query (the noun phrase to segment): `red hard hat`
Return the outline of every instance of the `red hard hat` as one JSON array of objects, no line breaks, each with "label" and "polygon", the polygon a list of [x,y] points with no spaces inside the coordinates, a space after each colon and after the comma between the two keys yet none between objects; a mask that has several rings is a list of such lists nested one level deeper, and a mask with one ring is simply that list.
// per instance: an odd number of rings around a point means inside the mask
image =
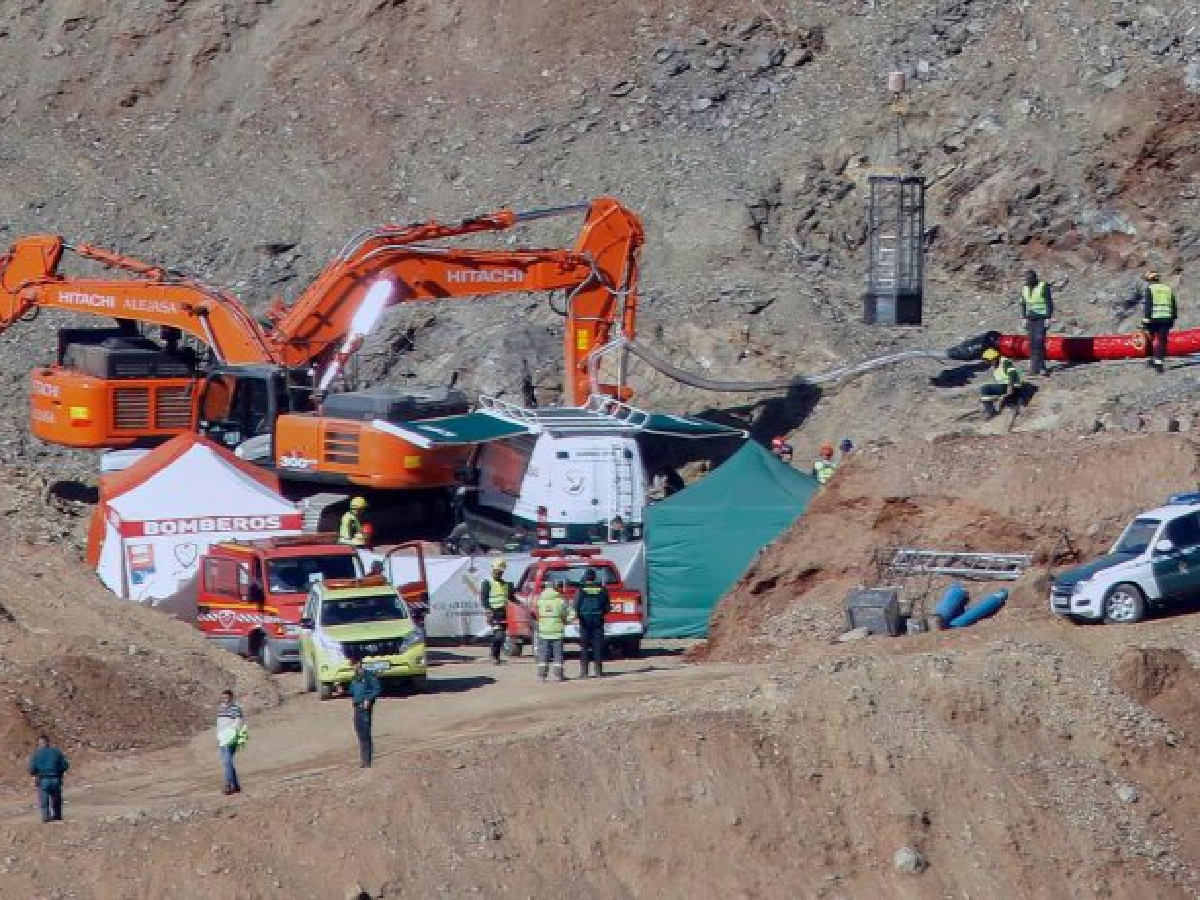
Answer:
[{"label": "red hard hat", "polygon": [[820,446],[820,455],[825,458],[829,458],[833,456],[834,450],[833,445],[826,443]]},{"label": "red hard hat", "polygon": [[782,436],[777,436],[771,439],[771,447],[774,449],[778,449],[784,446],[785,442],[785,438]]}]

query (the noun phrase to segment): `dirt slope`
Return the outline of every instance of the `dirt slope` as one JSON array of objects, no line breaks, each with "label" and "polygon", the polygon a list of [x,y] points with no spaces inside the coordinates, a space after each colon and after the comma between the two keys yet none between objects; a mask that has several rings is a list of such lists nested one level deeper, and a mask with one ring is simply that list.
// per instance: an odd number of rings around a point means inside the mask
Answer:
[{"label": "dirt slope", "polygon": [[[1188,774],[1195,736],[1123,693],[1172,667],[1173,680],[1147,701],[1152,705],[1197,678],[1190,659],[1147,664],[1106,643],[1025,629],[998,636],[927,637],[902,654],[868,655],[844,649],[769,669],[619,665],[607,681],[538,687],[526,661],[497,672],[468,662],[438,669],[447,693],[383,702],[378,712],[380,761],[365,775],[353,765],[347,708],[303,698],[255,721],[244,763],[247,794],[225,803],[213,793],[215,765],[206,735],[182,751],[126,759],[83,774],[65,827],[45,830],[11,818],[0,829],[5,896],[241,898],[281,893],[322,900],[364,890],[369,897],[571,895],[589,898],[681,897],[822,898],[966,896],[1168,898],[1197,896],[1196,794]],[[917,848],[928,867],[919,875],[895,871],[892,854],[904,845]],[[1137,640],[1168,641],[1180,636],[1161,622],[1138,631]],[[21,800],[15,797],[0,810],[11,817]]]},{"label": "dirt slope", "polygon": [[257,667],[209,646],[195,629],[155,611],[113,597],[77,560],[56,548],[30,546],[7,535],[0,568],[0,785],[27,784],[24,768],[36,734],[44,731],[83,762],[100,753],[167,746],[210,726],[221,689],[231,687],[254,709],[279,703],[278,687]]},{"label": "dirt slope", "polygon": [[[984,328],[1017,326],[1011,288],[1023,265],[1035,262],[1056,285],[1063,331],[1113,328],[1112,306],[1146,259],[1187,281],[1200,251],[1189,140],[1197,118],[1194,7],[1170,17],[1153,6],[1074,0],[1047,8],[987,0],[715,3],[582,2],[557,15],[541,0],[500,3],[344,0],[321,7],[252,0],[124,1],[98,6],[51,0],[15,7],[0,30],[0,118],[9,136],[0,155],[0,241],[50,230],[198,272],[262,306],[274,293],[293,297],[351,234],[376,222],[452,218],[510,204],[523,209],[613,193],[644,214],[649,229],[641,332],[663,352],[711,375],[732,378],[811,372],[901,346],[943,346]],[[362,357],[367,379],[444,383],[454,377],[468,390],[513,391],[527,366],[547,400],[557,392],[559,321],[538,297],[525,302],[449,303],[399,311]],[[929,177],[929,314],[926,329],[897,332],[859,325],[866,174],[897,161],[883,75],[894,67],[913,76],[901,159]],[[896,411],[936,395],[923,380],[900,375],[897,399],[889,375],[857,393],[825,395],[802,441],[871,433]],[[646,404],[731,410],[767,429],[795,430],[816,399],[705,395],[634,368],[635,386]],[[9,398],[21,397],[20,375],[51,352],[49,317],[0,338]],[[1112,395],[1155,404],[1152,387],[1122,368],[1108,367],[1107,390],[1085,394],[1079,406],[1099,408]],[[563,222],[520,237],[520,245],[569,242],[573,226]],[[13,436],[11,451],[48,468],[59,456]],[[929,421],[893,424],[900,434],[922,433]],[[1183,323],[1194,322],[1184,291]]]},{"label": "dirt slope", "polygon": [[[895,582],[878,564],[890,547],[1034,553],[1035,565],[1013,589],[1008,615],[1047,620],[1048,573],[1052,567],[1103,552],[1133,514],[1200,485],[1200,464],[1194,439],[1178,434],[1071,437],[1061,434],[1035,433],[991,438],[951,437],[933,441],[907,441],[855,454],[797,523],[762,553],[718,609],[710,649],[716,659],[747,659],[774,652],[792,652],[797,644],[827,640],[845,629],[843,602],[849,589]],[[933,606],[948,579],[906,581],[905,594]],[[976,598],[999,585],[972,586]]]}]

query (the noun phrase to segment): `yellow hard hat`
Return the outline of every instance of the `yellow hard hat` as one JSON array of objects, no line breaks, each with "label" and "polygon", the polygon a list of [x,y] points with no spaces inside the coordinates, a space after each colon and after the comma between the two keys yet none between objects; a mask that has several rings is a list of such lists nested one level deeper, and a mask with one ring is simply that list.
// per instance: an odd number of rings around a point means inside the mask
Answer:
[{"label": "yellow hard hat", "polygon": [[367,502],[365,498],[359,496],[352,499],[349,506],[353,509],[363,509],[367,507]]},{"label": "yellow hard hat", "polygon": [[990,362],[994,362],[1000,359],[1001,355],[996,349],[988,349],[983,352],[982,356],[983,360]]},{"label": "yellow hard hat", "polygon": [[1151,282],[1157,281],[1159,277],[1158,273],[1154,270],[1150,269],[1145,272],[1144,277],[1146,281]]},{"label": "yellow hard hat", "polygon": [[498,559],[493,562],[492,567],[493,571],[498,572],[506,570],[507,564],[504,559]]}]

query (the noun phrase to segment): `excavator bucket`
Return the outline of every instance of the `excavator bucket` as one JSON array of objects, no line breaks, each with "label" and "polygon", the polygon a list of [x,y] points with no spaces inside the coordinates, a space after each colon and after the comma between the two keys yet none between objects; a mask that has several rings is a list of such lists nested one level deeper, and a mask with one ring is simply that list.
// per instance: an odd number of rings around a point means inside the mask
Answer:
[{"label": "excavator bucket", "polygon": [[40,235],[23,239],[14,245],[0,260],[0,331],[4,330],[30,310],[32,302],[23,298],[22,293],[25,289],[58,277],[56,273],[64,250],[64,241],[58,236]]}]

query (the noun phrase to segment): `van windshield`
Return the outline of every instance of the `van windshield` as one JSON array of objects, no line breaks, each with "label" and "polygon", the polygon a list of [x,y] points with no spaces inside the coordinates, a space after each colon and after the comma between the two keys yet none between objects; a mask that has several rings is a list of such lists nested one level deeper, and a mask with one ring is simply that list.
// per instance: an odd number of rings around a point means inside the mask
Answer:
[{"label": "van windshield", "polygon": [[1127,528],[1112,551],[1121,554],[1138,555],[1145,552],[1161,524],[1159,520],[1144,518],[1136,518]]},{"label": "van windshield", "polygon": [[408,615],[406,607],[397,595],[390,592],[338,600],[328,600],[323,603],[321,625],[332,626],[407,619]]},{"label": "van windshield", "polygon": [[362,576],[357,554],[338,554],[332,555],[288,558],[267,561],[267,574],[269,591],[273,593],[300,593],[307,592],[314,574],[320,574],[324,580],[351,579]]}]

